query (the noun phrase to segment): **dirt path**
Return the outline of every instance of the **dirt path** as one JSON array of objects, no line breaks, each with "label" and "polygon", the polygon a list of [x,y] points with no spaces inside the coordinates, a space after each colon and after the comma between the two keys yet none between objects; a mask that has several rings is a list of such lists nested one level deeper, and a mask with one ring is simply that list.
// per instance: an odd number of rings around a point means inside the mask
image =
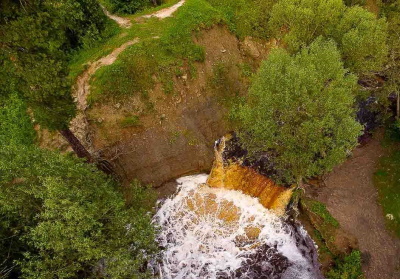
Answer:
[{"label": "dirt path", "polygon": [[127,47],[139,42],[139,38],[135,38],[135,39],[127,42],[115,49],[108,55],[102,58],[91,64],[78,78],[76,83],[76,87],[74,91],[74,96],[77,106],[78,112],[76,117],[72,120],[71,125],[71,129],[75,134],[90,151],[91,147],[91,141],[89,135],[89,124],[86,117],[85,112],[87,108],[87,98],[90,92],[90,79],[92,76],[100,67],[113,64],[117,58],[120,53],[124,51]]},{"label": "dirt path", "polygon": [[174,12],[185,3],[185,0],[182,0],[170,7],[163,9],[151,14],[142,16],[144,18],[156,17],[162,19],[169,17],[171,17]]},{"label": "dirt path", "polygon": [[335,218],[339,221],[343,228],[351,233],[358,238],[360,249],[363,255],[364,262],[363,267],[367,279],[396,279],[400,278],[399,268],[400,260],[400,240],[396,238],[386,230],[383,211],[381,207],[377,202],[378,194],[373,183],[373,174],[376,168],[378,162],[383,153],[379,137],[374,139],[364,147],[356,149],[352,157],[343,164],[337,168],[324,179],[325,185],[316,191],[316,198],[327,205],[329,210]]},{"label": "dirt path", "polygon": [[[90,79],[100,67],[113,64],[121,52],[122,52],[128,47],[139,42],[138,37],[132,40],[127,42],[115,49],[108,55],[90,64],[88,68],[78,77],[75,85],[74,96],[77,106],[77,116],[70,122],[70,128],[88,150],[93,153],[88,122],[85,112],[87,108],[87,98],[90,93]],[[151,14],[142,17],[146,18],[155,16],[161,19],[171,16],[180,7],[184,4],[185,0],[181,0],[181,1],[170,7],[163,9]],[[129,19],[110,14],[103,6],[102,8],[107,16],[118,23],[122,27],[127,28],[131,27],[131,22]]]},{"label": "dirt path", "polygon": [[133,25],[132,24],[130,20],[130,19],[125,18],[112,14],[107,10],[106,11],[105,7],[101,6],[103,10],[107,17],[108,17],[116,22],[120,27],[125,28],[129,28]]}]

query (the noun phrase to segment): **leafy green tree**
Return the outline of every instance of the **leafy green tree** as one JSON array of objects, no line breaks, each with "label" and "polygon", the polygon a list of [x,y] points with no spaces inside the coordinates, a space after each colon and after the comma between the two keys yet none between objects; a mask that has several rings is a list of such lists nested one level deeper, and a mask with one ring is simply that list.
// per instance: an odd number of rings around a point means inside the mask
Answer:
[{"label": "leafy green tree", "polygon": [[334,28],[336,28],[340,21],[340,19],[345,10],[345,6],[341,0],[324,0],[320,1],[312,0],[280,0],[275,4],[271,13],[271,18],[269,24],[271,30],[276,37],[282,38],[287,47],[290,52],[297,52],[301,47],[309,44],[318,36],[332,33]]},{"label": "leafy green tree", "polygon": [[319,39],[293,56],[281,49],[273,51],[262,65],[251,87],[247,103],[234,110],[233,114],[240,120],[240,134],[246,147],[252,152],[257,151],[267,151],[278,155],[275,159],[276,166],[286,182],[301,182],[302,178],[318,175],[333,168],[337,164],[344,160],[351,149],[355,146],[362,127],[356,122],[353,108],[354,98],[353,94],[357,84],[357,77],[348,73],[341,61],[340,54],[334,42]]},{"label": "leafy green tree", "polygon": [[150,208],[149,194],[137,183],[132,185],[131,194],[132,206],[127,205],[118,190],[116,183],[92,166],[72,157],[67,157],[60,154],[22,145],[13,145],[0,148],[0,257],[6,259],[8,268],[13,268],[12,275],[27,278],[145,278],[145,264],[148,259],[157,249],[154,239],[155,231],[151,224],[151,217],[148,212]]},{"label": "leafy green tree", "polygon": [[68,79],[68,54],[75,49],[91,44],[99,35],[104,28],[106,18],[96,0],[65,0],[61,1],[39,0],[22,1],[0,0],[0,101],[4,102],[11,92],[15,92],[23,99],[32,110],[35,120],[44,128],[61,131],[77,153],[79,157],[91,157],[68,128],[69,123],[75,114],[75,106],[71,93],[71,85]]},{"label": "leafy green tree", "polygon": [[362,73],[377,70],[379,70],[385,61],[387,53],[386,39],[387,31],[387,24],[384,18],[378,19],[373,14],[358,6],[350,7],[346,7],[341,0],[280,0],[273,8],[269,25],[271,30],[275,36],[283,40],[289,51],[293,53],[297,51],[302,47],[306,46],[319,36],[333,38],[337,43],[340,51],[345,62],[345,66],[357,73]]},{"label": "leafy green tree", "polygon": [[371,71],[381,70],[384,62],[386,62],[386,57],[388,53],[388,48],[386,43],[387,35],[387,24],[384,18],[377,19],[374,14],[359,6],[353,6],[355,7],[347,8],[341,19],[340,23],[335,30],[332,35],[338,44],[345,62],[345,66],[357,73],[361,73]]}]

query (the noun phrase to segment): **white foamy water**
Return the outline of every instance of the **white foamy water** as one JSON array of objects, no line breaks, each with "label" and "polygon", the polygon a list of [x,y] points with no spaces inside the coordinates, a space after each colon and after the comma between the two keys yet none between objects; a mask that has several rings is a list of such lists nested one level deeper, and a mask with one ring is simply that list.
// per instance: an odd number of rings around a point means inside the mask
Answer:
[{"label": "white foamy water", "polygon": [[[153,219],[162,228],[157,240],[164,249],[161,255],[162,260],[158,272],[159,277],[165,279],[230,278],[256,278],[248,271],[253,268],[251,263],[245,260],[252,257],[264,262],[258,268],[259,272],[264,272],[266,276],[261,278],[304,279],[314,278],[311,274],[311,264],[303,257],[294,237],[290,230],[280,218],[260,204],[257,199],[240,193],[242,192],[213,188],[203,185],[208,177],[204,174],[184,177],[177,180],[180,185],[177,195],[165,201]],[[274,276],[271,267],[278,261],[272,255],[277,255],[289,263]],[[254,256],[263,245],[268,248],[264,259]],[[255,228],[256,234],[245,234],[251,230]],[[301,229],[301,233],[305,235],[305,231]],[[267,259],[271,256],[271,262]],[[237,273],[240,268],[241,272]]]}]

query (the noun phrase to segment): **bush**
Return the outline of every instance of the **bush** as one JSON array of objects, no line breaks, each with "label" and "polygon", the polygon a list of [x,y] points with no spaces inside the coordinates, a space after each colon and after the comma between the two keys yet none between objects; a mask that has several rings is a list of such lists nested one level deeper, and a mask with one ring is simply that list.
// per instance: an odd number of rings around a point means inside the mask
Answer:
[{"label": "bush", "polygon": [[144,9],[149,6],[150,6],[151,2],[150,0],[107,0],[111,7],[112,12],[129,14],[133,14],[139,11]]},{"label": "bush", "polygon": [[354,250],[347,256],[342,259],[337,260],[335,267],[327,273],[327,279],[363,279],[365,278],[362,272],[361,255],[360,251]]},{"label": "bush", "polygon": [[223,15],[230,28],[238,37],[242,38],[249,36],[260,38],[269,38],[268,25],[268,21],[270,16],[270,12],[276,0],[238,0],[234,1],[226,0],[207,0],[211,5],[219,10]]}]

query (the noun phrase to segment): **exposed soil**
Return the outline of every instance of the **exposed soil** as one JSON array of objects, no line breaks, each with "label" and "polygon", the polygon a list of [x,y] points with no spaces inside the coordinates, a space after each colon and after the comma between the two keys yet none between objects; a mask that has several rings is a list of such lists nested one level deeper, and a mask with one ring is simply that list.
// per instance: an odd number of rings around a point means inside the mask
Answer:
[{"label": "exposed soil", "polygon": [[339,222],[344,229],[354,235],[358,240],[363,259],[363,269],[367,279],[396,279],[400,278],[400,240],[385,228],[385,219],[382,208],[378,203],[378,193],[373,183],[373,174],[380,158],[384,153],[380,143],[381,132],[366,145],[355,150],[352,157],[344,163],[336,168],[328,175],[324,179],[324,185],[319,188],[315,187],[308,189],[308,193],[318,200],[326,204],[328,209],[331,213]]},{"label": "exposed soil", "polygon": [[[77,103],[78,114],[71,124],[71,129],[93,155],[105,158],[115,163],[118,174],[128,182],[135,178],[157,186],[180,176],[191,173],[210,170],[214,158],[213,149],[214,141],[226,133],[229,129],[226,124],[226,110],[210,88],[210,82],[215,66],[221,63],[229,68],[228,74],[231,85],[238,93],[243,94],[247,91],[247,83],[243,82],[241,64],[258,64],[267,54],[270,48],[276,47],[276,42],[257,42],[249,38],[241,42],[224,27],[217,26],[196,34],[194,41],[205,48],[206,55],[205,62],[196,64],[196,76],[191,78],[189,65],[182,65],[183,75],[173,78],[175,93],[167,95],[159,82],[148,93],[149,99],[145,104],[138,94],[114,102],[112,101],[95,104],[88,110],[86,100],[90,90],[89,82],[94,73],[102,66],[112,64],[120,53],[130,45],[135,44],[138,40],[129,41],[115,50],[110,54],[93,63],[78,77],[74,92]],[[69,152],[68,146],[62,137],[42,131],[40,145],[45,148],[58,149],[62,146]],[[121,127],[121,121],[131,115],[140,115],[140,125],[136,127]],[[154,16],[162,18],[170,16],[185,2],[181,1],[173,6],[154,13]],[[151,112],[146,108],[150,103],[153,108]]]},{"label": "exposed soil", "polygon": [[[77,107],[77,114],[70,124],[70,128],[88,150],[93,153],[95,151],[93,148],[89,125],[86,113],[87,105],[87,98],[90,93],[90,79],[100,67],[113,64],[120,53],[124,51],[128,47],[140,41],[136,38],[123,44],[119,47],[115,49],[108,55],[88,65],[88,67],[77,79],[73,93]],[[38,126],[37,128],[40,140],[40,145],[45,148],[56,148],[67,151],[71,151],[71,149],[66,142],[60,135],[52,133],[46,130],[41,130]],[[184,4],[185,0],[183,0],[170,7],[163,9],[148,15],[142,16],[143,18],[156,17],[161,19],[172,16],[175,11]],[[122,17],[112,14],[102,6],[103,11],[108,17],[116,22],[123,28],[130,28],[132,25],[130,19]]]},{"label": "exposed soil", "polygon": [[115,49],[108,55],[100,59],[89,65],[89,67],[78,77],[75,88],[74,92],[74,96],[77,107],[78,112],[76,117],[71,121],[70,128],[78,138],[82,141],[86,148],[91,149],[91,141],[88,135],[89,133],[89,126],[85,112],[87,108],[87,98],[90,93],[90,80],[92,76],[100,67],[113,64],[117,58],[119,54],[125,50],[128,47],[138,42],[139,42],[138,38],[125,43],[119,47]]},{"label": "exposed soil", "polygon": [[126,18],[120,17],[116,15],[112,14],[102,6],[102,8],[107,17],[108,17],[113,20],[119,25],[123,28],[130,28],[132,24],[130,20]]},{"label": "exposed soil", "polygon": [[[242,82],[240,65],[250,58],[244,54],[236,37],[229,32],[226,27],[218,26],[199,34],[195,40],[197,44],[204,46],[206,55],[205,62],[196,64],[196,78],[190,78],[188,66],[182,66],[183,75],[174,79],[174,94],[166,94],[159,83],[154,88],[148,92],[149,100],[153,106],[153,110],[146,112],[145,105],[138,95],[123,99],[116,103],[110,102],[94,105],[90,109],[88,115],[91,121],[95,149],[101,151],[103,156],[114,162],[119,170],[120,175],[125,177],[127,182],[136,177],[144,182],[158,186],[170,180],[186,174],[210,170],[214,158],[213,149],[214,141],[224,135],[229,129],[225,120],[226,110],[222,105],[209,87],[209,82],[216,64],[222,63],[233,66],[229,70],[230,80],[234,81],[234,86],[243,94],[247,91],[247,85]],[[130,114],[140,115],[140,127],[121,127],[120,121]]]}]

